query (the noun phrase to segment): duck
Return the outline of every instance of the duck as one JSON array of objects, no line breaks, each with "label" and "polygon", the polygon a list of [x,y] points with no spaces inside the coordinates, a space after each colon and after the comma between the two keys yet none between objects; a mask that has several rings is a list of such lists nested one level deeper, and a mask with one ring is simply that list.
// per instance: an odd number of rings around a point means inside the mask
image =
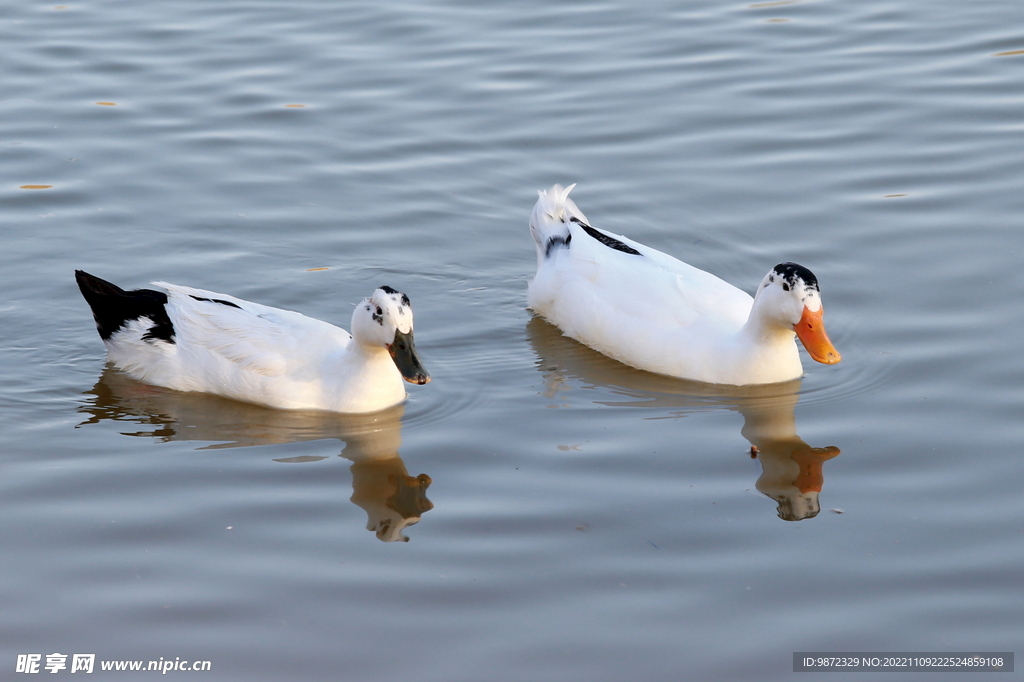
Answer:
[{"label": "duck", "polygon": [[540,191],[529,224],[537,255],[537,272],[528,285],[528,307],[572,338],[626,365],[662,375],[708,383],[740,386],[786,382],[804,375],[796,338],[801,342],[812,359],[823,364],[837,364],[842,358],[826,334],[818,280],[808,268],[791,262],[777,264],[763,277],[753,296],[705,271],[625,237],[593,227],[568,194],[576,184]]},{"label": "duck", "polygon": [[90,307],[109,362],[130,377],[149,384],[181,391],[201,392],[277,409],[316,410],[344,413],[369,413],[387,409],[407,400],[405,382],[421,385],[431,381],[414,347],[412,303],[406,294],[383,285],[354,307],[350,333],[335,325],[297,313],[197,288],[154,282],[162,290],[138,289],[130,291],[78,269],[75,274],[79,289]]}]

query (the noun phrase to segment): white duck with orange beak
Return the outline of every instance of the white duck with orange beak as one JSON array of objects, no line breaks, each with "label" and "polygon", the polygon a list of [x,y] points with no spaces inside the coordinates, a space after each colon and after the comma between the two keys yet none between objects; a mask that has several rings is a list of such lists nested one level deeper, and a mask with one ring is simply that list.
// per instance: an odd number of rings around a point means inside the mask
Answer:
[{"label": "white duck with orange beak", "polygon": [[780,263],[765,275],[753,297],[715,276],[627,238],[594,228],[568,196],[575,185],[565,188],[558,185],[547,191],[541,191],[529,224],[537,248],[538,268],[528,290],[528,306],[573,338],[616,360],[643,370],[703,382],[736,385],[765,384],[792,380],[804,374],[795,339],[799,338],[813,359],[824,364],[837,364],[841,358],[825,332],[818,281],[808,268],[792,263]]}]

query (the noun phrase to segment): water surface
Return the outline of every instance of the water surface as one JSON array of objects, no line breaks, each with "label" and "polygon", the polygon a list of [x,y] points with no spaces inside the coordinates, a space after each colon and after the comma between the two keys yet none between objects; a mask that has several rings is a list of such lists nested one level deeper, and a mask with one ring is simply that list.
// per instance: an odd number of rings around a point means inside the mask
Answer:
[{"label": "water surface", "polygon": [[[13,670],[18,653],[96,653],[97,660],[177,658],[212,661],[211,680],[444,680],[790,679],[793,651],[1013,651],[1024,625],[1021,438],[1024,310],[1021,90],[1024,7],[1015,2],[705,3],[341,3],[172,0],[158,4],[13,5],[0,10],[0,275],[5,295],[0,307],[0,468],[0,669]],[[632,371],[564,337],[524,308],[535,261],[527,224],[536,189],[579,182],[572,195],[593,224],[661,249],[750,291],[774,263],[794,260],[816,272],[841,365],[805,361],[803,380],[754,390],[716,388]],[[411,390],[407,405],[368,418],[278,412],[145,386],[111,370],[72,275],[77,267],[132,289],[160,279],[220,291],[347,325],[354,304],[382,283],[406,291],[415,305],[417,345],[434,382]]]}]

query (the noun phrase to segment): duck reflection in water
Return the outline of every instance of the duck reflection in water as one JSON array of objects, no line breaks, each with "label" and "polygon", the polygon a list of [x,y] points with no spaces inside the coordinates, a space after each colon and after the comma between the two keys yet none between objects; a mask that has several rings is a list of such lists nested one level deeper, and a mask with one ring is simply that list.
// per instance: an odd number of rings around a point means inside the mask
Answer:
[{"label": "duck reflection in water", "polygon": [[754,398],[737,403],[736,409],[744,415],[744,425],[740,432],[751,444],[751,455],[759,460],[763,472],[755,484],[756,489],[777,502],[778,517],[789,522],[816,517],[820,511],[819,496],[824,482],[823,463],[839,455],[840,449],[833,446],[812,448],[797,435],[794,410],[798,399],[799,380],[778,387],[790,391],[767,398]]},{"label": "duck reflection in water", "polygon": [[[341,457],[351,460],[353,494],[350,499],[368,514],[367,528],[384,542],[409,541],[403,530],[418,522],[423,514],[433,508],[425,493],[432,480],[425,474],[410,477],[400,454],[402,405],[378,413],[353,415],[308,411],[276,410],[199,393],[186,393],[144,384],[108,366],[92,390],[84,394],[90,397],[78,410],[90,416],[79,426],[109,420],[154,426],[149,430],[127,432],[123,435],[150,437],[162,440],[213,441],[202,450],[292,443],[336,438],[345,442]],[[301,456],[273,460],[284,463],[300,463],[324,460],[328,457]]]},{"label": "duck reflection in water", "polygon": [[741,433],[751,444],[750,454],[760,462],[763,472],[755,484],[757,490],[776,501],[779,519],[797,521],[815,517],[820,511],[819,497],[823,484],[823,462],[840,455],[838,447],[811,447],[797,435],[794,410],[799,398],[800,380],[774,384],[741,387],[705,384],[652,374],[623,365],[563,335],[557,328],[536,316],[527,324],[527,333],[545,376],[547,397],[554,399],[570,386],[568,379],[575,377],[589,384],[613,388],[615,393],[629,399],[618,402],[600,401],[601,405],[669,410],[676,416],[717,407],[737,411],[745,417]]}]

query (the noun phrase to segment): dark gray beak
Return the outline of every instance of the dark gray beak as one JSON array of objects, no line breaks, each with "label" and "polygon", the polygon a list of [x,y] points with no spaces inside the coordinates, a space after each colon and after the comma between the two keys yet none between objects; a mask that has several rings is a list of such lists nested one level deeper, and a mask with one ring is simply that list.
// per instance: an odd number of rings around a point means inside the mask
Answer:
[{"label": "dark gray beak", "polygon": [[407,334],[396,330],[394,341],[387,347],[397,367],[407,382],[421,385],[430,382],[430,377],[427,371],[423,368],[416,351],[412,332]]}]

